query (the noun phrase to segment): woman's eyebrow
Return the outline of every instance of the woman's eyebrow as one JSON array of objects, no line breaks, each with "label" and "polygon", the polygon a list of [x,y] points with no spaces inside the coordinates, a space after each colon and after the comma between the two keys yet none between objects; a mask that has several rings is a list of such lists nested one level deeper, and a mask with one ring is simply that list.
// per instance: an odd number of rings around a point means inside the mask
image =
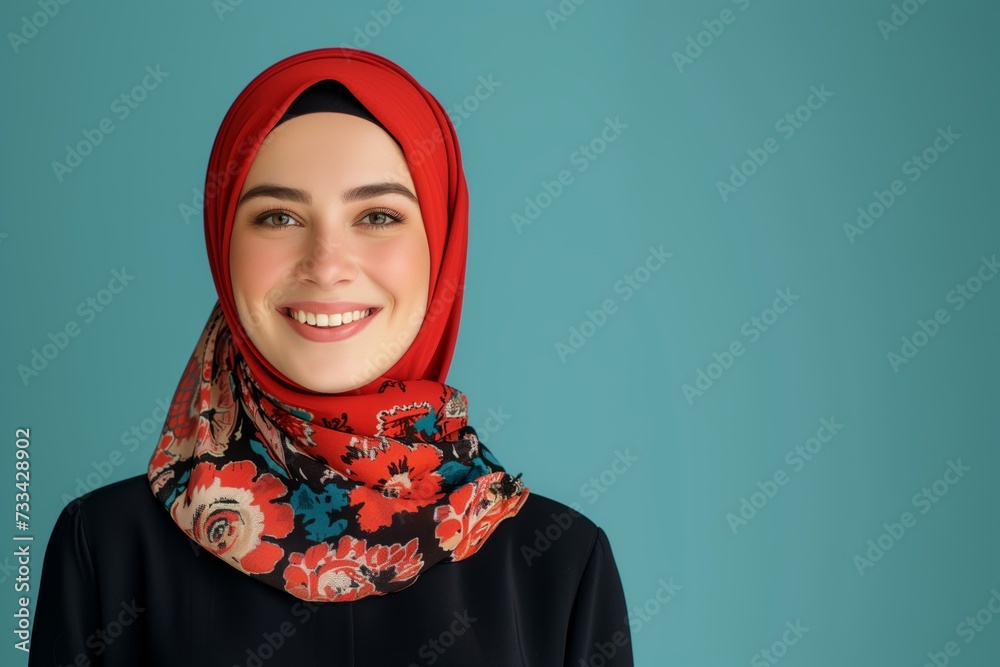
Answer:
[{"label": "woman's eyebrow", "polygon": [[[344,204],[373,198],[386,194],[398,194],[406,197],[416,204],[419,203],[416,196],[405,186],[396,182],[381,182],[354,187],[344,192],[342,198]],[[270,197],[310,205],[311,201],[310,195],[305,191],[294,188],[272,184],[261,184],[250,189],[239,199],[238,206],[251,199],[261,197]]]},{"label": "woman's eyebrow", "polygon": [[305,191],[289,187],[271,184],[262,184],[254,187],[247,191],[239,200],[238,205],[241,205],[250,199],[262,197],[270,197],[305,204],[311,204],[311,197]]},{"label": "woman's eyebrow", "polygon": [[349,203],[373,198],[385,194],[398,194],[406,197],[416,204],[419,203],[416,196],[406,187],[400,183],[394,182],[380,182],[352,188],[344,192],[342,199],[344,203]]}]

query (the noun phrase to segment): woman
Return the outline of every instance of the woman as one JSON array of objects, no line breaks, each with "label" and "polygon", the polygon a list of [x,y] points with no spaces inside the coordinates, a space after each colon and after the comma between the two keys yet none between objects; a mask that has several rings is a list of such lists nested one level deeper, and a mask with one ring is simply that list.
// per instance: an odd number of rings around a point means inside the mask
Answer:
[{"label": "woman", "polygon": [[537,495],[504,470],[467,424],[467,397],[444,383],[457,335],[466,260],[468,196],[454,130],[440,104],[401,68],[377,54],[335,47],[302,53],[269,67],[240,94],[222,123],[210,157],[205,196],[205,228],[210,264],[219,298],[178,386],[148,473],[109,485],[69,504],[57,520],[43,564],[29,665],[581,665],[632,665],[629,626],[620,580],[605,532],[566,506]]}]

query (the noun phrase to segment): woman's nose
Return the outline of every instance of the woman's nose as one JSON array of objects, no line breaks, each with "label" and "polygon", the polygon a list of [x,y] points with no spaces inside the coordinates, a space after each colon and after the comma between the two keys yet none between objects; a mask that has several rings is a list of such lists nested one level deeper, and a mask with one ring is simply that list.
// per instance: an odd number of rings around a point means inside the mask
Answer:
[{"label": "woman's nose", "polygon": [[301,280],[313,283],[322,288],[331,288],[339,283],[353,281],[358,272],[357,263],[349,244],[342,234],[323,233],[310,236],[302,258],[298,266],[298,275]]}]

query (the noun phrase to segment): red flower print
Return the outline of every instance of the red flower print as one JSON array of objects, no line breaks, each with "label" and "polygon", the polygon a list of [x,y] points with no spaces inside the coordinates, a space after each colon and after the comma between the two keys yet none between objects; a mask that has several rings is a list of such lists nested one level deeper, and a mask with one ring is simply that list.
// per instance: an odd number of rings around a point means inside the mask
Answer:
[{"label": "red flower print", "polygon": [[246,573],[269,573],[283,555],[283,551],[278,545],[263,540],[264,537],[283,538],[292,531],[294,511],[289,504],[272,502],[288,492],[282,481],[267,472],[254,479],[257,474],[255,463],[248,461],[236,461],[219,468],[208,462],[199,463],[192,471],[187,493],[179,496],[170,509],[176,523],[193,539],[208,550]]},{"label": "red flower print", "polygon": [[376,434],[394,438],[419,438],[421,435],[416,427],[417,423],[433,414],[433,408],[429,402],[404,405],[399,405],[379,413],[377,418],[379,425]]},{"label": "red flower print", "polygon": [[440,432],[439,439],[448,439],[462,428],[467,425],[468,418],[467,409],[467,400],[464,394],[456,390],[452,389],[450,395],[445,403],[443,413],[439,424]]},{"label": "red flower print", "polygon": [[165,421],[166,429],[175,434],[177,438],[184,440],[189,439],[193,431],[194,425],[190,414],[197,411],[201,383],[198,358],[192,355],[181,377]]},{"label": "red flower print", "polygon": [[285,590],[301,599],[311,601],[350,601],[374,594],[382,594],[404,588],[418,575],[423,565],[422,556],[417,551],[420,542],[415,537],[406,544],[378,545],[368,548],[365,539],[361,541],[345,534],[336,544],[322,543],[309,548],[304,553],[292,553],[289,558],[289,566],[284,570]]},{"label": "red flower print", "polygon": [[438,524],[434,532],[442,549],[452,551],[451,561],[459,561],[474,554],[502,520],[514,515],[527,498],[527,493],[520,493],[504,498],[499,495],[496,487],[507,473],[499,472],[482,477],[454,491],[449,498],[449,503],[436,508],[434,517]]},{"label": "red flower print", "polygon": [[274,403],[265,396],[261,400],[261,406],[273,422],[279,431],[290,436],[292,440],[301,445],[316,446],[312,438],[314,431],[308,420],[292,412],[290,407]]},{"label": "red flower print", "polygon": [[200,414],[200,420],[209,427],[204,432],[205,438],[198,441],[195,456],[206,453],[214,456],[222,456],[228,447],[230,438],[235,428],[238,406],[230,382],[232,368],[229,360],[228,347],[225,339],[220,339],[215,352],[215,372],[211,380],[208,406]]},{"label": "red flower print", "polygon": [[378,447],[370,449],[355,449],[347,458],[349,479],[360,483],[349,495],[349,505],[361,505],[358,511],[358,522],[361,529],[369,533],[391,524],[394,516],[402,512],[413,512],[440,499],[443,479],[436,469],[441,465],[441,452],[431,445],[416,444],[411,447],[392,439],[384,438]]},{"label": "red flower print", "polygon": [[179,461],[188,458],[183,451],[184,443],[178,440],[172,431],[165,430],[161,435],[147,468],[147,474],[150,480],[153,493],[158,494],[164,485],[175,477],[173,466]]},{"label": "red flower print", "polygon": [[[240,386],[242,393],[242,404],[246,410],[246,414],[257,428],[257,432],[260,436],[260,440],[267,449],[272,459],[288,472],[289,466],[286,457],[281,433],[275,425],[259,407],[255,398],[250,392],[249,383],[241,379]],[[245,370],[245,362],[241,362],[240,368]]]}]

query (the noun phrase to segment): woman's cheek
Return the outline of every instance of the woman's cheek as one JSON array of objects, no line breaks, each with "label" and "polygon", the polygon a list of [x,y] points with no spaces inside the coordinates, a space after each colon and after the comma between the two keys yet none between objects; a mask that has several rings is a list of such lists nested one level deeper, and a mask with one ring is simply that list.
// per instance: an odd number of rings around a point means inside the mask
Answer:
[{"label": "woman's cheek", "polygon": [[365,263],[370,276],[392,295],[397,307],[412,307],[416,304],[423,306],[426,302],[429,279],[430,263],[429,252],[425,238],[407,237],[398,237],[381,244],[374,245],[367,250]]},{"label": "woman's cheek", "polygon": [[250,306],[261,303],[267,295],[276,289],[280,289],[289,261],[287,253],[281,244],[270,243],[265,239],[248,238],[234,241],[230,258],[234,294],[241,295]]}]

